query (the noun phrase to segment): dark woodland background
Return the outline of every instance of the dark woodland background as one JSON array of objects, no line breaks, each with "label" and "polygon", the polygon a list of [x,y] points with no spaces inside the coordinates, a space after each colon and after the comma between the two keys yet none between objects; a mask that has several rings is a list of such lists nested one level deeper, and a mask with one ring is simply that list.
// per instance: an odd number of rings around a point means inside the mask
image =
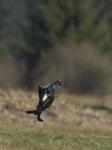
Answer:
[{"label": "dark woodland background", "polygon": [[32,89],[36,89],[40,83],[53,81],[59,79],[63,79],[65,82],[64,88],[71,92],[83,94],[111,94],[112,88],[112,1],[110,0],[41,0],[0,0],[0,88],[11,87],[11,88],[18,87]]}]

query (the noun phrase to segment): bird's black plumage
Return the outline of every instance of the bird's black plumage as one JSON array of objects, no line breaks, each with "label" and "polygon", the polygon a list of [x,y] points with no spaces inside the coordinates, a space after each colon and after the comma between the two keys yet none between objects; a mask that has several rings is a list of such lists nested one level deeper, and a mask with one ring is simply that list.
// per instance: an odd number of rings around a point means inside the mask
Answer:
[{"label": "bird's black plumage", "polygon": [[38,121],[43,121],[40,117],[40,116],[42,112],[43,111],[50,107],[53,102],[55,98],[55,93],[59,86],[63,84],[61,83],[64,81],[60,80],[58,80],[52,83],[47,85],[39,86],[38,91],[39,97],[39,101],[37,106],[35,110],[30,111],[26,111],[26,113],[31,114],[33,114],[37,116]]}]

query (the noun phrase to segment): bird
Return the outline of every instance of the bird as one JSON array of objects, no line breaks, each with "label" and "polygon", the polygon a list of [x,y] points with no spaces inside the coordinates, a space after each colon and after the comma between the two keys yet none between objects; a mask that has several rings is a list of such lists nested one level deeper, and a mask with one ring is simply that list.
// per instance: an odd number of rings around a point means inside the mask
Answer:
[{"label": "bird", "polygon": [[59,88],[62,84],[63,86],[64,81],[62,80],[57,80],[54,82],[50,83],[46,85],[47,84],[42,85],[41,84],[38,88],[39,101],[35,110],[29,110],[25,112],[28,114],[35,114],[33,115],[37,116],[37,120],[39,121],[43,121],[40,117],[43,111],[44,111],[51,106],[56,96],[56,92]]}]

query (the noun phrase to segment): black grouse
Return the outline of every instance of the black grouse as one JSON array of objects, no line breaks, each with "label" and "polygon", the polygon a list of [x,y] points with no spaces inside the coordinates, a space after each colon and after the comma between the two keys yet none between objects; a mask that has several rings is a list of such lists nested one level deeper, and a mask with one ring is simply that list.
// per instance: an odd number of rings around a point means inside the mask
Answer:
[{"label": "black grouse", "polygon": [[39,97],[39,101],[37,106],[35,110],[27,111],[26,112],[26,113],[31,114],[33,114],[37,116],[38,121],[43,121],[40,117],[40,116],[42,112],[43,111],[48,108],[50,107],[53,102],[55,98],[55,95],[57,90],[63,83],[63,81],[62,80],[58,80],[54,82],[47,85],[39,86],[38,91]]}]

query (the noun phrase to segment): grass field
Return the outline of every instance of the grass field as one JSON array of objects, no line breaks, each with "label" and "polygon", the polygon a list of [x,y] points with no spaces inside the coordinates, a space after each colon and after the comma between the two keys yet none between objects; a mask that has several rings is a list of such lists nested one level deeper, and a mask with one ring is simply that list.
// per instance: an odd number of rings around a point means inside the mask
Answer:
[{"label": "grass field", "polygon": [[24,126],[23,127],[21,126],[16,125],[14,126],[8,126],[4,125],[6,126],[0,126],[0,150],[112,150],[112,132],[97,131],[90,130],[66,129],[45,129],[44,127],[44,131],[41,127],[41,129],[28,127]]},{"label": "grass field", "polygon": [[5,91],[0,89],[0,150],[112,150],[112,96],[101,97],[89,96],[79,96],[68,94],[62,94],[56,99],[51,108],[42,114],[42,118],[45,119],[43,123],[38,122],[34,116],[25,114],[25,110],[29,110],[34,108],[37,103],[37,93],[33,92],[27,92],[20,90],[9,90]]}]

